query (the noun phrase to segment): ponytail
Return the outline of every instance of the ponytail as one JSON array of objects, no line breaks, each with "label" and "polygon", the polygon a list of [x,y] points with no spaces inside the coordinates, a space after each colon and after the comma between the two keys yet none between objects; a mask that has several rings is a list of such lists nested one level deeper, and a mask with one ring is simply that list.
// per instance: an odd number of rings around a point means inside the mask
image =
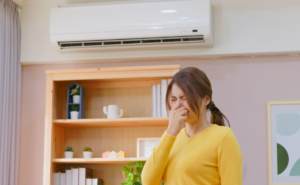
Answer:
[{"label": "ponytail", "polygon": [[207,106],[210,111],[211,111],[211,115],[210,119],[212,123],[220,126],[225,126],[225,120],[226,120],[230,128],[230,124],[227,118],[215,105],[213,101],[212,100],[208,106]]}]

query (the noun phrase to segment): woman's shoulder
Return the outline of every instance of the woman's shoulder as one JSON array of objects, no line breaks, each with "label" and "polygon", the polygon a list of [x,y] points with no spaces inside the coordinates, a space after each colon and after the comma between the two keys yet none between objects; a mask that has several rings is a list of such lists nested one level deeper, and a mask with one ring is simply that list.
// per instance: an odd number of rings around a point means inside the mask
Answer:
[{"label": "woman's shoulder", "polygon": [[230,127],[226,126],[222,126],[215,124],[212,125],[216,128],[214,129],[217,130],[217,131],[222,133],[226,133],[230,131],[232,131],[232,129]]},{"label": "woman's shoulder", "polygon": [[224,126],[222,126],[214,124],[213,127],[214,125],[214,135],[217,135],[218,137],[225,138],[229,136],[230,138],[230,136],[234,136],[234,132],[233,131],[230,127]]},{"label": "woman's shoulder", "polygon": [[[226,135],[231,134],[233,134],[233,132],[231,128],[226,126],[222,126],[214,124],[210,127],[206,129],[208,130],[204,130],[206,133],[214,135],[215,138],[215,136],[222,137],[226,137]],[[185,133],[185,128],[182,128],[180,132],[180,135],[184,135]]]}]

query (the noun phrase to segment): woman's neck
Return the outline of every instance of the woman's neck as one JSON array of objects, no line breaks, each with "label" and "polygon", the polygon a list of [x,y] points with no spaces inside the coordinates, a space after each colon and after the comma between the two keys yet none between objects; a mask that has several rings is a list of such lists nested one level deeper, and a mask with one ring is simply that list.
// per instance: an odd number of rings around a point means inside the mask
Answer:
[{"label": "woman's neck", "polygon": [[206,116],[202,116],[202,119],[200,116],[200,119],[194,122],[192,122],[186,123],[186,133],[188,137],[191,137],[206,129],[207,128],[211,127],[214,124],[212,124],[207,120]]}]

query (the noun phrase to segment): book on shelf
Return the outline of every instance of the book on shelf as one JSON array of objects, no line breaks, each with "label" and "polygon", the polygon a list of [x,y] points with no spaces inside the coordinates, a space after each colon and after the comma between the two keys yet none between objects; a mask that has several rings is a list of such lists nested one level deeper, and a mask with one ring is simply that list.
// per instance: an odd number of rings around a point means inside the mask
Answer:
[{"label": "book on shelf", "polygon": [[90,178],[86,179],[86,185],[103,185],[103,179],[93,178]]},{"label": "book on shelf", "polygon": [[168,117],[166,107],[165,101],[166,99],[166,95],[168,84],[173,80],[171,79],[161,79],[159,84],[152,85],[151,88],[151,97],[152,113],[152,117]]},{"label": "book on shelf", "polygon": [[66,174],[65,173],[61,173],[60,176],[60,184],[58,185],[66,185]]},{"label": "book on shelf", "polygon": [[93,178],[92,181],[92,185],[103,185],[103,179]]},{"label": "book on shelf", "polygon": [[79,185],[79,169],[77,168],[72,168],[74,167],[71,168],[72,172],[72,185]]},{"label": "book on shelf", "polygon": [[151,88],[152,94],[151,92],[152,97],[151,95],[152,99],[152,117],[157,117],[156,108],[157,110],[156,103],[157,105],[156,98],[156,85],[152,85]]},{"label": "book on shelf", "polygon": [[170,84],[170,82],[173,80],[171,79],[167,79],[167,83]]},{"label": "book on shelf", "polygon": [[166,97],[167,88],[168,84],[167,83],[167,79],[162,79],[161,81],[160,79],[161,95],[161,117],[166,117],[168,116],[167,113],[165,101]]},{"label": "book on shelf", "polygon": [[52,184],[55,185],[60,185],[60,172],[56,172],[58,173],[53,173],[53,177],[52,177],[53,179],[52,182],[53,180]]},{"label": "book on shelf", "polygon": [[86,185],[86,180],[87,178],[91,178],[93,177],[93,173],[92,169],[86,168],[79,168],[79,185]]},{"label": "book on shelf", "polygon": [[66,185],[66,174],[64,173],[59,172],[55,173],[54,171],[53,176],[53,180],[52,184],[55,185]]},{"label": "book on shelf", "polygon": [[72,185],[72,170],[66,170],[66,185]]},{"label": "book on shelf", "polygon": [[157,114],[156,112],[157,116],[157,117],[161,117],[161,89],[160,84],[156,84],[156,89],[157,93],[156,91],[156,96],[157,100],[156,98],[157,105],[156,103],[157,110]]},{"label": "book on shelf", "polygon": [[92,185],[92,179],[90,178],[91,179],[86,179],[86,185]]}]

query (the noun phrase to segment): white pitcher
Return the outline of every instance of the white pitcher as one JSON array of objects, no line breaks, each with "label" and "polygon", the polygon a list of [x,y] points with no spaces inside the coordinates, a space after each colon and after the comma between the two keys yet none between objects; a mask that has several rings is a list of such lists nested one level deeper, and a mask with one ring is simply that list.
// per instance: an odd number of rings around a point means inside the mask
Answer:
[{"label": "white pitcher", "polygon": [[107,110],[107,106],[105,106],[103,107],[103,111],[107,116],[107,118],[119,118],[123,116],[123,109],[120,109],[120,114],[118,114],[119,110],[119,109],[118,105],[108,105],[108,112]]}]

